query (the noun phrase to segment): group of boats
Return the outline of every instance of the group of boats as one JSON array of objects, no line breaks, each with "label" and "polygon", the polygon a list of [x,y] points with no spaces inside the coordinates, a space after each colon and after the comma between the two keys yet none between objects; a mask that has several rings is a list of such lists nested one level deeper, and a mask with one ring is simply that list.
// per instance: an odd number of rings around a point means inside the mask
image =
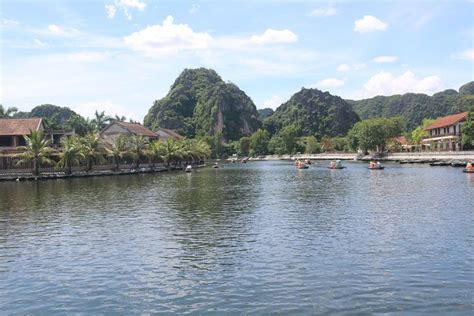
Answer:
[{"label": "group of boats", "polygon": [[[308,169],[311,164],[312,164],[311,160],[307,159],[301,160],[297,158],[294,162],[296,169]],[[343,169],[347,167],[343,166],[341,160],[336,160],[331,162],[327,167],[329,169]],[[368,166],[368,169],[373,170],[383,170],[385,167],[381,165],[380,161],[371,161]],[[474,173],[474,165],[472,162],[468,162],[463,172],[468,173]],[[191,165],[189,165],[185,168],[185,172],[188,173],[192,172],[193,170]],[[221,167],[216,161],[212,167],[216,169]],[[246,158],[241,160],[241,163],[246,163],[248,159]]]},{"label": "group of boats", "polygon": [[[310,164],[312,164],[310,160],[309,159],[301,160],[297,159],[296,161],[295,159],[295,167],[298,169],[308,169]],[[329,169],[343,169],[347,167],[343,166],[341,160],[334,160],[336,161],[331,161],[329,165],[326,167]],[[380,162],[371,161],[369,164],[368,169],[375,170],[383,170],[384,168],[380,163]]]}]

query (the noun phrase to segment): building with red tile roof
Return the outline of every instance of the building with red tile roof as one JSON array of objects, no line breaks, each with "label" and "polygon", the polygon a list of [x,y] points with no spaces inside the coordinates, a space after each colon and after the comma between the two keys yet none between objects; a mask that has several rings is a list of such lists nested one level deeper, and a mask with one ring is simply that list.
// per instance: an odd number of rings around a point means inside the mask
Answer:
[{"label": "building with red tile roof", "polygon": [[457,151],[462,149],[461,146],[460,139],[462,131],[462,125],[467,119],[469,112],[464,112],[440,118],[424,129],[428,132],[429,136],[423,139],[422,143],[430,147],[431,150],[448,151]]},{"label": "building with red tile roof", "polygon": [[183,136],[179,134],[172,130],[163,128],[159,128],[155,130],[155,132],[160,140],[165,140],[169,139],[180,140],[184,138]]},{"label": "building with red tile roof", "polygon": [[0,121],[0,150],[6,151],[10,150],[14,150],[16,147],[25,145],[24,136],[30,135],[32,131],[44,131],[44,126],[42,118],[24,118],[20,119],[14,118],[2,118]]},{"label": "building with red tile roof", "polygon": [[123,122],[119,121],[114,121],[102,130],[100,134],[101,138],[106,142],[113,143],[115,139],[120,135],[127,136],[140,136],[145,137],[151,140],[157,139],[157,135],[154,132],[140,124],[136,123]]}]

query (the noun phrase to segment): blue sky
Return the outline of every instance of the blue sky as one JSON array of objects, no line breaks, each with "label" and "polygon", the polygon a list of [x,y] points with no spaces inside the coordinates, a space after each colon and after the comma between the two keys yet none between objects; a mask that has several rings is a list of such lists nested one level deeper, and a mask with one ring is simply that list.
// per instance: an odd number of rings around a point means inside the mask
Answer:
[{"label": "blue sky", "polygon": [[360,99],[377,95],[389,95],[408,92],[420,92],[429,94],[449,88],[455,88],[474,79],[474,1],[230,1],[88,0],[3,0],[1,4],[1,103],[5,106],[14,106],[26,111],[37,105],[47,103],[69,107],[83,115],[91,116],[96,109],[141,120],[155,100],[163,97],[183,68],[207,67],[215,69],[224,80],[234,82],[253,99],[258,108],[269,107],[275,108],[303,87],[314,87],[348,98]]}]

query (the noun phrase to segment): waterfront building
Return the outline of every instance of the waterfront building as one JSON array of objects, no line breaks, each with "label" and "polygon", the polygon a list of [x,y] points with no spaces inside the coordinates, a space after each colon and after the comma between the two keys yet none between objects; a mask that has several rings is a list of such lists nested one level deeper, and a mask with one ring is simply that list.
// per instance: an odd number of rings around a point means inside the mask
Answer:
[{"label": "waterfront building", "polygon": [[19,146],[26,146],[24,136],[29,136],[32,131],[45,131],[45,127],[42,118],[23,118],[19,119],[15,118],[2,118],[0,121],[0,152],[7,154],[16,152],[16,148]]},{"label": "waterfront building", "polygon": [[159,139],[165,141],[169,139],[180,140],[184,138],[183,136],[179,134],[172,130],[163,128],[159,128],[155,130],[155,132]]},{"label": "waterfront building", "polygon": [[150,140],[154,140],[158,138],[157,134],[142,125],[137,123],[133,123],[118,121],[114,121],[102,130],[100,136],[103,141],[107,143],[113,143],[116,138],[121,135],[126,137],[135,136],[140,136],[148,138]]},{"label": "waterfront building", "polygon": [[462,125],[467,119],[469,111],[448,116],[438,119],[426,128],[424,129],[428,132],[428,136],[422,140],[422,144],[429,147],[431,151],[457,151],[462,150],[460,140],[462,132]]}]

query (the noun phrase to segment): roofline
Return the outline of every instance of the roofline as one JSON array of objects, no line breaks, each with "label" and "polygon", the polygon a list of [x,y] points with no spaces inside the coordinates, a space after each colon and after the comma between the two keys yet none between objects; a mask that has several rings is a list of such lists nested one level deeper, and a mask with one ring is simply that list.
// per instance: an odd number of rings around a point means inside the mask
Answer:
[{"label": "roofline", "polygon": [[[459,122],[464,119],[469,115],[469,112],[467,110],[466,112],[462,112],[457,114],[450,115],[445,117],[443,117],[439,119],[434,122],[429,126],[424,129],[426,130],[430,130],[434,129],[441,128],[452,125]],[[435,125],[436,121],[443,119],[450,116],[454,116],[456,115],[460,115],[460,118],[453,122],[452,122],[449,124],[444,125],[432,128],[429,127]]]}]

